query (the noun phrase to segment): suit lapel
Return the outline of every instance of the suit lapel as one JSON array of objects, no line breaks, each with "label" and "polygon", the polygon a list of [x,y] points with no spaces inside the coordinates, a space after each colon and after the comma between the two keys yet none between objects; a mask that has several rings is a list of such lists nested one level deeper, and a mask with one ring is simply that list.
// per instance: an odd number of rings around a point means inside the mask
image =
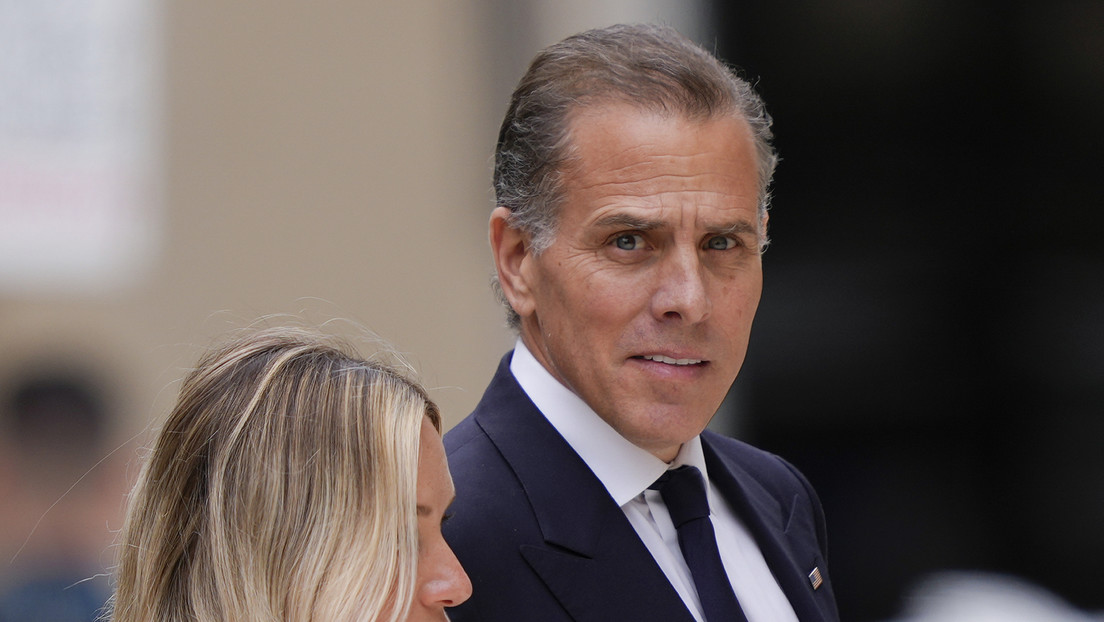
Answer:
[{"label": "suit lapel", "polygon": [[827,620],[810,584],[808,573],[822,563],[814,529],[801,530],[792,528],[794,499],[784,505],[759,484],[755,478],[729,456],[718,452],[713,446],[708,433],[703,433],[702,442],[710,478],[746,524],[756,541],[769,567],[792,606],[799,620],[807,622]]},{"label": "suit lapel", "polygon": [[656,619],[692,622],[692,618],[685,606],[604,486],[525,395],[508,370],[508,363],[504,360],[476,414],[476,420],[516,474],[534,512],[545,542],[523,545],[519,551],[572,618],[580,622],[619,619]]}]

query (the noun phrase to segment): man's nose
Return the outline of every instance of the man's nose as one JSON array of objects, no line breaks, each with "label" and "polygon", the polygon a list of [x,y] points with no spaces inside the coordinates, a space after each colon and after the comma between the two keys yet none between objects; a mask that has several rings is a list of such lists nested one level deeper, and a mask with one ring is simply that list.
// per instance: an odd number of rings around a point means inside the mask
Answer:
[{"label": "man's nose", "polygon": [[710,316],[712,303],[707,288],[705,269],[696,249],[684,249],[680,248],[671,250],[661,258],[657,273],[658,282],[655,286],[652,303],[654,316],[660,320],[680,319],[689,323],[698,323]]}]

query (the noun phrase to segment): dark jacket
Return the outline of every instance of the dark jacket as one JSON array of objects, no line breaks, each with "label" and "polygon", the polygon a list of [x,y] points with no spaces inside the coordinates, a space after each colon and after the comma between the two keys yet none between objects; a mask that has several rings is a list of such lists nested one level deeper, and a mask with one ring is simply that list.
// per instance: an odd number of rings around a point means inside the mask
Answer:
[{"label": "dark jacket", "polygon": [[[452,621],[506,622],[573,621],[580,622],[638,621],[692,622],[693,618],[625,516],[590,469],[530,401],[509,370],[510,353],[503,360],[476,410],[447,434],[444,441],[457,491],[451,519],[444,524],[445,536],[472,580],[473,596],[467,603],[449,611]],[[752,533],[776,579],[802,622],[839,621],[826,564],[825,531],[821,505],[805,478],[784,460],[741,442],[704,431],[702,443],[710,477]],[[823,581],[815,590],[809,574],[817,569]]]}]

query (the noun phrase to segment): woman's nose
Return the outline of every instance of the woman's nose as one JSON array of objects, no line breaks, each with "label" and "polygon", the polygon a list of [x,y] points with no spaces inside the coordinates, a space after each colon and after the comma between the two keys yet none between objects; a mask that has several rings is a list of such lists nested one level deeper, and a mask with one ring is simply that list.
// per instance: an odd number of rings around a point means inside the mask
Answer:
[{"label": "woman's nose", "polygon": [[441,545],[441,557],[435,577],[423,586],[423,597],[425,604],[435,606],[452,607],[460,604],[469,599],[472,593],[472,585],[470,579],[451,549],[442,540]]}]

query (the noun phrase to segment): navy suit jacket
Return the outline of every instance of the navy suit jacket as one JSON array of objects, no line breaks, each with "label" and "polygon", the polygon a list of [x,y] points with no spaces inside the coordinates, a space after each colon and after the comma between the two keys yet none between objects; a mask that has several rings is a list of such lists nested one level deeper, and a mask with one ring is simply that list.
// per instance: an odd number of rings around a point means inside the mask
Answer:
[{"label": "navy suit jacket", "polygon": [[[444,525],[445,537],[473,581],[472,599],[449,612],[453,621],[508,622],[570,621],[581,622],[642,621],[693,622],[692,616],[623,513],[590,469],[536,408],[509,371],[510,354],[506,354],[476,410],[445,435],[444,441],[457,492],[450,519]],[[701,438],[710,478],[752,532],[771,570],[802,622],[836,622],[838,615],[827,569],[823,512],[812,488],[796,469],[778,457],[732,439],[704,431]],[[808,575],[817,568],[824,582],[815,590]]]}]

